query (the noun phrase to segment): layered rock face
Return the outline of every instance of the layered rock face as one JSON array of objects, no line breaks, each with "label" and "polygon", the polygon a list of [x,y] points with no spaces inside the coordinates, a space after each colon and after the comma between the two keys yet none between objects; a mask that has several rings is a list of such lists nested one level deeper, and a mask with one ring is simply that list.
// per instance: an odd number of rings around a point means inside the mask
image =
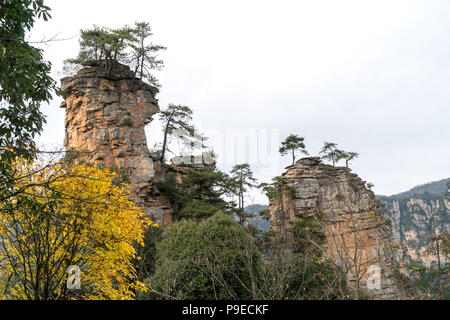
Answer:
[{"label": "layered rock face", "polygon": [[418,190],[413,193],[406,193],[387,197],[379,196],[378,198],[386,204],[387,215],[390,217],[392,226],[391,230],[393,239],[401,245],[405,249],[398,258],[405,263],[410,262],[419,262],[429,267],[433,264],[437,262],[437,256],[430,253],[426,249],[429,245],[429,237],[436,235],[450,232],[450,180],[445,189],[439,189],[433,192],[426,191],[433,183],[427,185],[422,188],[426,190]]},{"label": "layered rock face", "polygon": [[373,192],[366,188],[364,181],[344,167],[333,167],[322,163],[320,158],[313,157],[300,159],[293,165],[288,167],[283,176],[285,182],[289,187],[289,191],[284,191],[279,195],[269,200],[270,218],[273,230],[289,234],[291,228],[300,217],[310,217],[321,226],[326,236],[325,252],[328,258],[341,267],[345,273],[350,287],[357,287],[364,288],[375,299],[393,299],[400,298],[401,292],[396,283],[393,255],[391,251],[389,233],[385,227],[383,216],[377,211],[377,204]]},{"label": "layered rock face", "polygon": [[102,61],[94,61],[87,67],[79,71],[75,76],[61,79],[61,88],[66,98],[60,106],[66,109],[65,127],[66,131],[64,144],[66,149],[79,151],[82,159],[91,163],[117,169],[132,185],[131,196],[136,205],[141,207],[159,224],[166,225],[171,223],[170,206],[163,196],[157,193],[154,186],[155,177],[163,169],[156,156],[152,158],[148,150],[144,127],[152,121],[153,115],[160,111],[156,97],[157,89],[135,78],[133,74],[127,66],[114,62],[109,73],[105,75],[105,67]]}]

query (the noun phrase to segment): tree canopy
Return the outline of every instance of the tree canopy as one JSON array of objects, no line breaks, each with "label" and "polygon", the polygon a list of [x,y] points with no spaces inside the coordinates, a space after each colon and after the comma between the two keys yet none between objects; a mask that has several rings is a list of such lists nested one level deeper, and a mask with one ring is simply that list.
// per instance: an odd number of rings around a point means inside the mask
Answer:
[{"label": "tree canopy", "polygon": [[[132,299],[137,291],[143,288],[137,280],[132,262],[136,251],[134,244],[143,245],[143,231],[153,223],[129,199],[129,191],[127,185],[117,186],[114,182],[116,174],[106,169],[102,170],[84,165],[67,166],[63,161],[47,167],[40,162],[32,163],[19,159],[14,163],[16,183],[14,189],[19,191],[0,204],[0,293],[2,298],[47,300],[80,298],[85,299]],[[66,285],[68,268],[74,265],[80,272],[79,290],[72,290]]]},{"label": "tree canopy", "polygon": [[256,182],[256,178],[254,178],[253,173],[249,164],[246,163],[234,165],[230,173],[231,193],[238,197],[238,202],[237,215],[241,224],[244,224],[246,220],[249,216],[244,212],[245,206],[245,197],[249,189],[257,186]]},{"label": "tree canopy", "polygon": [[281,143],[281,147],[279,149],[279,153],[280,151],[281,155],[285,155],[290,152],[292,155],[292,164],[296,163],[295,162],[295,152],[296,150],[300,150],[303,154],[308,155],[308,153],[305,148],[304,139],[305,138],[292,134],[291,134]]},{"label": "tree canopy", "polygon": [[251,289],[257,273],[261,257],[259,252],[244,229],[230,216],[220,212],[209,218],[199,223],[189,220],[184,220],[169,227],[165,232],[162,240],[157,249],[156,273],[146,282],[149,287],[151,298],[166,299],[248,299],[252,297]]},{"label": "tree canopy", "polygon": [[329,142],[325,141],[323,146],[319,153],[319,154],[323,154],[321,158],[332,162],[332,165],[335,166],[339,159],[339,156],[343,153],[337,147],[337,143]]},{"label": "tree canopy", "polygon": [[158,58],[158,52],[166,49],[166,47],[149,42],[149,38],[153,35],[149,22],[135,22],[134,26],[125,26],[120,28],[114,29],[103,27],[93,26],[93,28],[80,31],[80,50],[76,59],[66,59],[66,64],[83,64],[93,60],[105,60],[105,74],[110,72],[113,60],[127,65],[134,70],[135,76],[142,80],[146,80],[150,84],[160,88],[158,81],[151,72],[151,70],[160,70],[163,66],[163,61]]},{"label": "tree canopy", "polygon": [[189,106],[169,104],[165,109],[161,110],[159,117],[163,124],[163,141],[161,153],[161,161],[164,162],[167,149],[168,142],[168,138],[172,135],[179,134],[185,134],[194,135],[195,129],[192,120],[193,111]]},{"label": "tree canopy", "polygon": [[26,0],[22,1],[8,0],[0,0],[0,7],[0,127],[0,183],[6,183],[8,179],[6,170],[17,155],[31,160],[36,150],[34,137],[41,132],[46,119],[40,109],[40,104],[51,101],[55,83],[50,75],[51,63],[43,59],[43,51],[25,40],[25,36],[33,27],[36,20],[40,18],[46,21],[50,18],[50,8],[44,5],[42,0]]},{"label": "tree canopy", "polygon": [[[337,297],[337,282],[332,265],[318,254],[293,254],[284,247],[280,247],[281,242],[277,241],[270,260],[264,260],[260,251],[247,231],[229,215],[219,212],[213,216],[198,223],[193,220],[183,220],[172,225],[164,233],[161,243],[157,245],[157,257],[155,273],[144,282],[150,290],[139,297],[146,299],[196,299],[200,300],[257,299],[329,299]],[[312,231],[305,234],[302,239],[304,244],[317,235]]]},{"label": "tree canopy", "polygon": [[158,189],[168,195],[178,219],[189,218],[199,220],[207,218],[213,215],[220,210],[229,212],[234,205],[224,200],[221,195],[230,193],[230,184],[228,175],[215,168],[211,167],[199,169],[191,168],[183,175],[180,182],[177,181],[175,175],[169,175],[165,181],[157,183]]},{"label": "tree canopy", "polygon": [[359,157],[359,153],[355,152],[349,152],[341,150],[338,155],[337,157],[337,161],[341,160],[341,159],[345,160],[346,166],[348,169],[349,165],[350,161],[351,161]]}]

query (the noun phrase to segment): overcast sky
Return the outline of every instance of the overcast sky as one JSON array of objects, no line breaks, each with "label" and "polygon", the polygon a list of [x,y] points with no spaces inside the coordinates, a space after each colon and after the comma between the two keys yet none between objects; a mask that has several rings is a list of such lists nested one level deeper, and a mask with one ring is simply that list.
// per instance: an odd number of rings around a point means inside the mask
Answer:
[{"label": "overcast sky", "polygon": [[[33,41],[58,34],[58,38],[74,38],[70,40],[51,43],[45,47],[46,58],[53,63],[54,77],[58,80],[63,60],[77,55],[79,30],[93,25],[115,27],[144,20],[149,21],[154,33],[153,42],[169,48],[160,57],[165,61],[165,68],[156,74],[163,86],[158,96],[161,108],[169,103],[184,104],[193,108],[197,126],[213,138],[211,143],[219,155],[219,167],[226,171],[235,163],[250,162],[258,178],[266,181],[282,172],[289,163],[290,157],[279,158],[277,150],[281,140],[291,133],[303,136],[309,153],[316,156],[324,140],[338,143],[342,149],[361,153],[352,168],[361,178],[374,184],[374,193],[387,195],[407,190],[415,185],[450,177],[450,0],[394,0],[384,1],[308,0],[240,1],[102,0],[46,1],[52,9],[52,20],[38,23],[32,33]],[[48,123],[38,142],[49,147],[62,143],[64,135],[64,109],[59,109],[61,98],[57,98],[44,109]],[[149,146],[161,141],[160,126],[155,120],[146,129]],[[249,143],[243,152],[234,149],[236,136],[248,138]],[[254,202],[266,202],[265,197],[255,194]]]}]

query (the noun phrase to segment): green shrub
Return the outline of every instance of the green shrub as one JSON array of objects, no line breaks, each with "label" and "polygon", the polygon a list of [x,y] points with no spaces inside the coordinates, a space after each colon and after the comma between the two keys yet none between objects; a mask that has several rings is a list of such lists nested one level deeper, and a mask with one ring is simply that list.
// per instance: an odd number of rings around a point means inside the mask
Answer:
[{"label": "green shrub", "polygon": [[248,299],[253,297],[250,289],[257,279],[258,275],[258,269],[261,264],[261,255],[246,231],[230,216],[220,212],[206,220],[199,222],[185,219],[172,225],[164,232],[162,241],[157,247],[157,256],[155,274],[146,280],[151,292],[140,297],[144,299]]}]

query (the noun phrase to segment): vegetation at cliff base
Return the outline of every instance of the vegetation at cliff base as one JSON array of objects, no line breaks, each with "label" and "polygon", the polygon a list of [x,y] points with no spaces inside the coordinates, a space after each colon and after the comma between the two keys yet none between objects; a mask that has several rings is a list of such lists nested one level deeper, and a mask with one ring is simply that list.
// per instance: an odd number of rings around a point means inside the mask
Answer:
[{"label": "vegetation at cliff base", "polygon": [[226,201],[221,196],[230,192],[230,180],[228,175],[215,168],[204,168],[200,169],[188,168],[182,177],[180,182],[177,182],[175,174],[168,175],[165,181],[157,182],[158,189],[167,194],[172,204],[174,213],[177,219],[189,218],[199,220],[207,218],[213,215],[220,210],[228,212],[233,209],[233,204]]},{"label": "vegetation at cliff base", "polygon": [[406,266],[410,273],[413,291],[414,295],[419,298],[441,300],[446,300],[450,299],[450,264],[449,260],[450,254],[450,233],[445,233],[443,234],[429,237],[425,252],[429,255],[436,257],[436,260],[432,262],[429,266],[426,266],[421,263],[412,263]]},{"label": "vegetation at cliff base", "polygon": [[[117,186],[112,182],[116,175],[109,170],[83,165],[68,165],[65,161],[44,165],[40,161],[31,163],[24,159],[18,159],[13,163],[16,182],[11,196],[0,204],[0,291],[3,299],[34,299],[38,300],[67,299],[132,299],[137,291],[146,289],[137,280],[133,263],[136,252],[135,245],[142,246],[144,231],[153,224],[129,199],[129,192],[127,186]],[[71,290],[66,286],[68,269],[75,265],[80,275],[79,283],[80,290]]]},{"label": "vegetation at cliff base", "polygon": [[199,223],[192,220],[183,220],[174,224],[165,230],[162,240],[157,246],[157,255],[155,273],[145,281],[149,288],[148,293],[141,294],[140,299],[199,299],[203,300],[256,299],[329,299],[337,297],[337,282],[334,278],[333,270],[330,263],[305,254],[286,255],[285,250],[277,250],[271,260],[265,260],[261,251],[255,244],[252,238],[241,225],[230,216],[219,211],[213,216]]},{"label": "vegetation at cliff base", "polygon": [[261,258],[260,254],[249,236],[241,226],[228,215],[219,212],[213,216],[199,223],[192,220],[184,220],[169,227],[165,232],[162,240],[157,249],[157,257],[155,274],[147,281],[150,289],[150,297],[162,299],[248,299],[252,298],[251,289],[258,272],[258,264]]}]

